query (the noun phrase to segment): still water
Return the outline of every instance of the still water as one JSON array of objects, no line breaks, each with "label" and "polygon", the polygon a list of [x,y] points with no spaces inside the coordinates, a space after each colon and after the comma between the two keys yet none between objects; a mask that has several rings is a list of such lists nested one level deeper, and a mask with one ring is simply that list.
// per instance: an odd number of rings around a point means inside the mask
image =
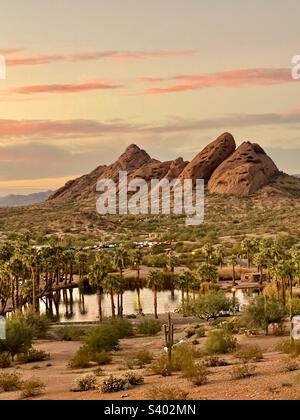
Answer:
[{"label": "still water", "polygon": [[[81,295],[78,289],[73,289],[69,290],[61,291],[59,301],[56,305],[52,304],[52,315],[54,319],[60,322],[88,322],[98,320],[98,304],[96,295]],[[158,313],[174,312],[181,305],[181,293],[177,291],[172,295],[171,291],[158,292]],[[137,313],[136,292],[126,291],[124,295],[124,315],[130,315]],[[154,312],[153,299],[153,291],[144,288],[141,292],[141,301],[142,309],[144,314],[151,314]],[[240,305],[246,304],[250,297],[253,296],[253,291],[237,290],[236,295]],[[105,316],[111,316],[111,307],[110,296],[104,294],[102,301],[102,309]],[[41,313],[46,313],[46,306],[44,301],[40,301],[40,309]],[[232,296],[229,292],[228,296]]]}]

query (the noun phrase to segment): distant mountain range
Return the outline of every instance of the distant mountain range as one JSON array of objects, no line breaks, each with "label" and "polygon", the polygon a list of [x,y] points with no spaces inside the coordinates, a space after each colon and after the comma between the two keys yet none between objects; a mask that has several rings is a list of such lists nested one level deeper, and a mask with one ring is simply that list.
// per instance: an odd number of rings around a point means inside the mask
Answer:
[{"label": "distant mountain range", "polygon": [[17,207],[29,205],[42,203],[46,201],[53,193],[53,192],[54,191],[50,190],[44,192],[34,193],[26,195],[9,195],[1,197],[0,198],[0,207]]}]

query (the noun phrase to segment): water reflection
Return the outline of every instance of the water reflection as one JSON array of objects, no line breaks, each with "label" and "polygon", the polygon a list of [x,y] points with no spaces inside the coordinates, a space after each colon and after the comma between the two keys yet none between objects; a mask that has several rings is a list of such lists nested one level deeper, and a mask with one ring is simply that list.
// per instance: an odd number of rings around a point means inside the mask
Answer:
[{"label": "water reflection", "polygon": [[[99,319],[99,315],[98,304],[96,295],[84,295],[77,289],[66,289],[53,293],[40,301],[40,307],[41,313],[46,313],[50,319],[59,322],[70,322],[95,321]],[[163,291],[158,293],[158,313],[174,312],[181,305],[181,294],[177,291]],[[129,315],[138,313],[137,299],[137,295],[135,291],[126,291],[124,294],[124,315]],[[148,289],[142,289],[140,292],[141,303],[144,314],[149,314],[154,312],[153,303],[153,292]],[[246,304],[250,298],[258,293],[253,289],[236,290],[236,298],[238,299],[240,307]],[[109,295],[103,295],[102,300],[102,308],[104,316],[111,316],[111,301]],[[232,297],[232,293],[227,293],[228,297]]]}]

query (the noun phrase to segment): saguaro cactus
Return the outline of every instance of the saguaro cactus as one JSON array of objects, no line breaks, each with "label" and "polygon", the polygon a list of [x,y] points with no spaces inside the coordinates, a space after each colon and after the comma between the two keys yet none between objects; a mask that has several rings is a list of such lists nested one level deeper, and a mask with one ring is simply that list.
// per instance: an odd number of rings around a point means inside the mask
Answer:
[{"label": "saguaro cactus", "polygon": [[172,349],[174,342],[174,326],[171,321],[171,315],[169,312],[168,319],[168,324],[165,324],[164,326],[165,342],[168,353],[169,364],[171,365],[172,357]]}]

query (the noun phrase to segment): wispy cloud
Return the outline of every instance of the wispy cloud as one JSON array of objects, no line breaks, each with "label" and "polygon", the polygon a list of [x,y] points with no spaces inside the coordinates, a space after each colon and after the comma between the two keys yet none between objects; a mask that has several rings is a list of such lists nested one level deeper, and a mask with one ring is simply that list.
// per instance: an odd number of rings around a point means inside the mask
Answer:
[{"label": "wispy cloud", "polygon": [[45,93],[52,94],[65,94],[85,92],[89,91],[102,90],[117,89],[123,87],[122,85],[114,84],[103,82],[85,82],[87,83],[69,84],[57,84],[35,85],[31,85],[18,87],[10,89],[4,92],[5,93],[12,94],[29,95]]},{"label": "wispy cloud", "polygon": [[[166,50],[124,51],[110,50],[108,51],[102,51],[86,52],[71,54],[36,54],[13,57],[9,57],[7,61],[7,65],[12,67],[21,66],[31,66],[47,64],[63,61],[75,62],[86,61],[90,61],[108,58],[124,63],[133,61],[151,59],[160,58],[183,57],[191,56],[197,53],[193,50]],[[23,50],[15,49],[15,53],[21,52]]]},{"label": "wispy cloud", "polygon": [[300,114],[278,114],[231,114],[210,119],[173,119],[160,125],[135,124],[125,120],[121,120],[108,122],[102,122],[94,120],[87,120],[81,119],[59,121],[51,120],[0,120],[0,138],[5,139],[39,139],[44,138],[47,140],[54,138],[60,139],[67,138],[78,138],[95,137],[118,134],[138,134],[142,135],[147,134],[159,134],[188,132],[214,129],[229,130],[236,128],[267,125],[273,126],[280,125],[298,126],[300,123]]},{"label": "wispy cloud", "polygon": [[[295,82],[291,76],[291,70],[288,68],[255,68],[251,69],[237,69],[202,75],[177,75],[168,79],[173,83],[168,86],[162,87],[155,87],[147,88],[142,92],[149,95],[162,94],[190,91],[203,89],[220,87],[229,88],[238,88],[250,86],[267,86]],[[145,81],[150,78],[144,78]],[[167,79],[162,79],[163,81]]]}]

